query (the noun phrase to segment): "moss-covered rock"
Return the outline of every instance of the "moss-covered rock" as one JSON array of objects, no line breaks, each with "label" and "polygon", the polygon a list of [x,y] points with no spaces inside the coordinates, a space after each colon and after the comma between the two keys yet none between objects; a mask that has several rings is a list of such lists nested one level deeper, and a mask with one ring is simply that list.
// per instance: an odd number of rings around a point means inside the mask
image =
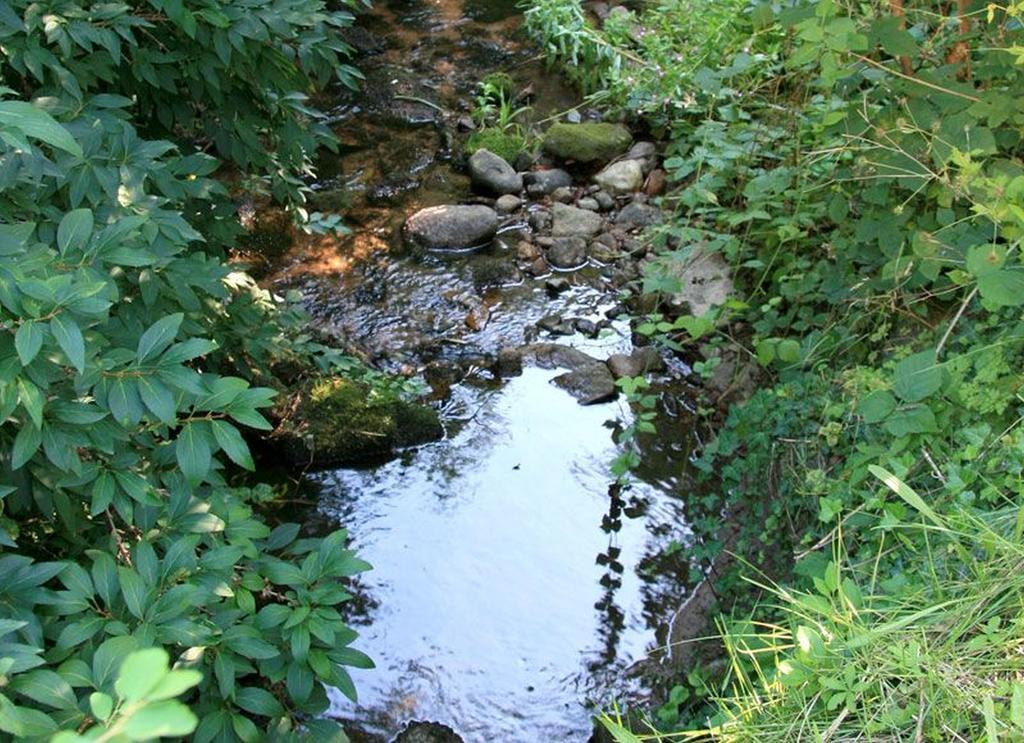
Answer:
[{"label": "moss-covered rock", "polygon": [[551,126],[545,133],[542,144],[545,151],[558,158],[583,162],[605,161],[625,152],[632,142],[632,136],[628,129],[621,124],[603,123],[582,123],[576,124],[560,122]]},{"label": "moss-covered rock", "polygon": [[510,131],[506,132],[496,128],[484,128],[472,133],[467,139],[465,147],[467,155],[471,155],[482,149],[486,149],[511,163],[515,160],[518,154],[526,149],[527,143],[524,136]]},{"label": "moss-covered rock", "polygon": [[398,448],[420,444],[439,439],[444,433],[437,412],[430,407],[402,400],[396,393],[341,377],[326,377],[307,382],[300,391],[294,410],[285,415],[279,430],[284,438],[289,456],[298,463],[315,467],[358,463],[385,459],[393,455]]}]

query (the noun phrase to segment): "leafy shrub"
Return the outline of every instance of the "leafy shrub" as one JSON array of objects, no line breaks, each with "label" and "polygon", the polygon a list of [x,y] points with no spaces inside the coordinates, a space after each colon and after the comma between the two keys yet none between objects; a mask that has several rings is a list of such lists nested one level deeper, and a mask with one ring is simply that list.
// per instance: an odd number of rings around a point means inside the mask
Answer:
[{"label": "leafy shrub", "polygon": [[[344,10],[330,10],[322,0],[243,0],[211,1],[153,0],[148,6],[68,0],[43,4],[14,0],[4,7],[0,36],[4,46],[3,77],[22,80],[21,92],[31,97],[56,97],[66,111],[78,110],[91,95],[95,106],[135,104],[139,123],[145,130],[166,134],[201,151],[213,147],[220,155],[233,161],[245,175],[261,175],[277,199],[300,199],[304,176],[309,175],[312,155],[319,146],[334,141],[320,113],[309,105],[308,95],[334,78],[353,87],[360,73],[342,62],[351,51],[335,32],[351,24],[353,15]],[[91,180],[110,187],[110,175],[86,171],[77,189],[88,190]]]},{"label": "leafy shrub", "polygon": [[[274,362],[269,334],[247,336],[260,321],[279,337],[287,336],[279,309],[202,247],[203,236],[182,216],[186,202],[208,201],[223,189],[205,176],[215,165],[206,154],[180,155],[172,143],[142,139],[108,98],[87,100],[61,124],[41,108],[15,99],[0,101],[0,216],[0,507],[0,573],[0,662],[6,682],[0,695],[0,731],[25,739],[44,738],[58,729],[81,729],[97,719],[96,700],[125,695],[114,682],[123,659],[135,650],[163,646],[179,668],[200,670],[203,680],[184,697],[198,719],[195,740],[253,740],[295,729],[327,706],[321,681],[356,696],[345,666],[370,667],[370,659],[348,646],[357,635],[344,624],[336,607],[350,597],[339,582],[369,567],[346,549],[344,530],[322,539],[299,538],[296,523],[269,527],[253,511],[273,495],[268,487],[231,487],[229,467],[254,468],[243,432],[270,428],[262,414],[275,392],[230,374],[230,368],[269,369]],[[312,364],[317,344],[299,338],[284,349]]]}]

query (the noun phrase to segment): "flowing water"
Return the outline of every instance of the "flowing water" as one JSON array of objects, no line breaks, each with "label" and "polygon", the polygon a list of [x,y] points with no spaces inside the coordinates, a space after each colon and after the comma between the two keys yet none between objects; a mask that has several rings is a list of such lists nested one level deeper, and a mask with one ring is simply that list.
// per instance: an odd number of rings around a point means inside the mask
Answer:
[{"label": "flowing water", "polygon": [[[422,254],[403,247],[397,230],[406,216],[421,206],[465,200],[469,183],[454,164],[452,122],[466,106],[474,81],[491,70],[505,70],[534,88],[533,117],[541,118],[575,103],[573,93],[543,69],[520,37],[514,3],[494,0],[386,0],[363,23],[368,33],[352,40],[363,47],[367,87],[334,108],[342,153],[322,165],[317,198],[344,205],[354,234],[343,238],[311,238],[298,242],[268,281],[277,288],[298,288],[320,325],[392,371],[442,367],[455,377],[446,388],[446,438],[377,467],[326,471],[307,476],[315,490],[321,527],[347,527],[354,547],[375,567],[355,584],[348,619],[362,635],[355,645],[376,659],[376,670],[353,672],[361,700],[356,705],[334,692],[329,714],[344,721],[354,740],[388,740],[410,719],[448,723],[468,742],[588,741],[594,708],[627,688],[625,671],[651,650],[672,606],[685,591],[685,569],[664,556],[687,539],[682,498],[690,441],[685,389],[667,377],[655,386],[665,409],[633,487],[612,487],[613,431],[633,415],[625,401],[583,407],[549,381],[560,372],[533,368],[504,383],[493,378],[485,362],[500,348],[531,340],[537,320],[548,315],[599,320],[616,299],[597,267],[570,274],[571,290],[552,298],[539,280],[516,275],[483,289],[479,278],[497,260],[508,260],[520,224],[512,223],[487,251],[457,255]],[[596,340],[579,334],[557,338],[600,359],[631,348],[628,325],[616,320]],[[485,328],[470,329],[464,321],[469,300],[486,305],[491,319]]]}]

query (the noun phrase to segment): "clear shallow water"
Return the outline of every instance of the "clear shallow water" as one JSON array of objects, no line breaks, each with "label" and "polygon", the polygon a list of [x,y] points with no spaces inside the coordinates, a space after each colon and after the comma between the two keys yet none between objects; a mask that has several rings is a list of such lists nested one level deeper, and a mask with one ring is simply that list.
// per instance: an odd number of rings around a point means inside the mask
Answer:
[{"label": "clear shallow water", "polygon": [[607,702],[607,682],[626,666],[642,657],[654,638],[646,617],[652,580],[636,573],[641,560],[680,536],[682,505],[678,499],[641,483],[620,499],[609,496],[607,466],[615,452],[607,422],[628,413],[617,404],[583,407],[547,381],[559,372],[530,368],[500,389],[466,395],[474,417],[450,438],[373,470],[340,470],[320,475],[322,514],[347,526],[361,555],[375,566],[360,583],[353,620],[362,636],[357,645],[376,660],[378,667],[355,676],[361,699],[358,707],[333,692],[331,716],[361,722],[366,729],[388,735],[410,718],[448,723],[470,742],[586,741],[590,734],[590,714],[583,704],[590,693]]}]

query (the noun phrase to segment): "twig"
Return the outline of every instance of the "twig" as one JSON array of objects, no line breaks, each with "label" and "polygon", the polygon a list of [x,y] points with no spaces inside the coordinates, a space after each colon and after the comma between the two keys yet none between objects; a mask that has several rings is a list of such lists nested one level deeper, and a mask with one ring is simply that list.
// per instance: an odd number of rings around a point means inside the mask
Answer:
[{"label": "twig", "polygon": [[863,62],[913,83],[919,84],[934,90],[975,102],[979,102],[980,98],[969,94],[954,90],[949,89],[919,78],[910,75],[906,75],[899,71],[890,68],[874,60],[859,54],[853,54],[854,57]]},{"label": "twig", "polygon": [[978,286],[976,285],[961,305],[956,314],[950,323],[939,343],[936,349],[936,360],[940,357],[943,348],[945,344],[950,336],[952,331],[967,308],[978,292]]}]

